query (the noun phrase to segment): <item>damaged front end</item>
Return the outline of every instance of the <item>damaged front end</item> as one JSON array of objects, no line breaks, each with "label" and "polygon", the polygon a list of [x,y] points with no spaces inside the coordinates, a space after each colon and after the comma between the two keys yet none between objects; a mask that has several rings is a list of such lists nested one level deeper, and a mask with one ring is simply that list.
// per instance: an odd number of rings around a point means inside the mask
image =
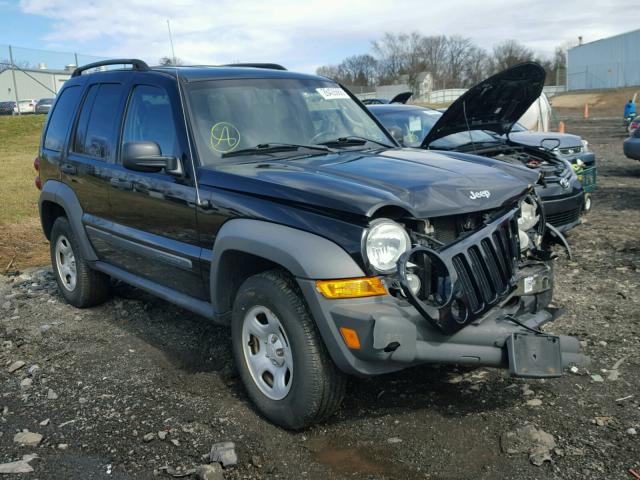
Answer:
[{"label": "damaged front end", "polygon": [[[562,311],[550,306],[554,286],[552,256],[541,247],[546,224],[539,200],[531,193],[510,207],[432,219],[401,218],[374,220],[364,240],[364,253],[370,261],[368,266],[382,277],[389,295],[350,302],[310,302],[313,313],[331,317],[338,331],[345,327],[356,332],[362,343],[361,348],[349,351],[354,358],[350,365],[352,373],[366,374],[381,373],[423,363],[456,364],[508,368],[513,376],[540,378],[561,376],[564,366],[589,362],[580,352],[577,338],[547,334],[540,331],[542,325],[557,318]],[[371,236],[391,237],[403,252],[399,257],[389,253],[383,242],[371,241]]]}]

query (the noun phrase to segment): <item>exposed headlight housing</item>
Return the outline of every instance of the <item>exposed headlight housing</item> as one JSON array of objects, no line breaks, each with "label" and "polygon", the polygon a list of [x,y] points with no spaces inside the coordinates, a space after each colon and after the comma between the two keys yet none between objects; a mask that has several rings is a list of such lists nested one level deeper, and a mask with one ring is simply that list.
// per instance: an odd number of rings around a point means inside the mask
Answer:
[{"label": "exposed headlight housing", "polygon": [[372,224],[367,234],[365,241],[365,251],[368,262],[378,273],[392,273],[396,268],[396,264],[401,255],[411,248],[411,243],[410,238],[405,228],[397,223],[387,219],[381,219]]},{"label": "exposed headlight housing", "polygon": [[541,206],[531,195],[521,201],[520,206],[520,215],[518,219],[519,238],[521,251],[525,251],[532,247],[540,248],[543,232],[543,226],[540,225],[541,217],[539,210]]},{"label": "exposed headlight housing", "polygon": [[581,141],[583,149],[582,147],[582,150],[584,152],[589,152],[589,142],[583,139]]}]

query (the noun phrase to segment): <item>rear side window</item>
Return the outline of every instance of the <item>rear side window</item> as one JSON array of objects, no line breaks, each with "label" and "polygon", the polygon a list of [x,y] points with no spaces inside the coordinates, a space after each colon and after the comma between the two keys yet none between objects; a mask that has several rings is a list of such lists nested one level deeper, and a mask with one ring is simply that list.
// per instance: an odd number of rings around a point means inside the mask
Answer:
[{"label": "rear side window", "polygon": [[104,83],[91,86],[86,95],[77,127],[73,149],[77,153],[84,154],[102,160],[109,161],[113,159],[117,140],[119,106],[123,88],[121,84]]},{"label": "rear side window", "polygon": [[47,149],[60,152],[63,148],[69,126],[72,122],[72,118],[76,109],[79,99],[81,89],[77,86],[72,86],[63,90],[60,94],[53,111],[50,115],[49,121],[45,137],[44,148]]}]

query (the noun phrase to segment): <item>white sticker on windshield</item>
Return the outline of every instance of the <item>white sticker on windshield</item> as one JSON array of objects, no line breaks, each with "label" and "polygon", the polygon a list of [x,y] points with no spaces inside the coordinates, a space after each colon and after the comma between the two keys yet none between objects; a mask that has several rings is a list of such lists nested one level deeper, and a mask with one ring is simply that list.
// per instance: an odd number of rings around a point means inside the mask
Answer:
[{"label": "white sticker on windshield", "polygon": [[333,87],[329,88],[316,88],[316,90],[323,98],[328,100],[339,99],[348,99],[349,95],[341,88],[337,87]]},{"label": "white sticker on windshield", "polygon": [[420,117],[416,116],[411,116],[409,119],[409,131],[413,132],[420,131],[422,130],[421,119]]}]

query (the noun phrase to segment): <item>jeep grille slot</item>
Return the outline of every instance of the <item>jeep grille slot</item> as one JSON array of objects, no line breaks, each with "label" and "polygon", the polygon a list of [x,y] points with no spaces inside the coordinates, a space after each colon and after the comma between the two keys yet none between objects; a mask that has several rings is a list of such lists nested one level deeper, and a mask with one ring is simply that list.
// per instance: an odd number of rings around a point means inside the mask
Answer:
[{"label": "jeep grille slot", "polygon": [[495,303],[510,290],[517,262],[517,220],[512,218],[498,227],[490,237],[483,238],[479,243],[469,247],[463,252],[457,254],[453,257],[452,262],[460,280],[461,285],[469,307],[474,314],[478,314],[487,309],[487,307]]}]

